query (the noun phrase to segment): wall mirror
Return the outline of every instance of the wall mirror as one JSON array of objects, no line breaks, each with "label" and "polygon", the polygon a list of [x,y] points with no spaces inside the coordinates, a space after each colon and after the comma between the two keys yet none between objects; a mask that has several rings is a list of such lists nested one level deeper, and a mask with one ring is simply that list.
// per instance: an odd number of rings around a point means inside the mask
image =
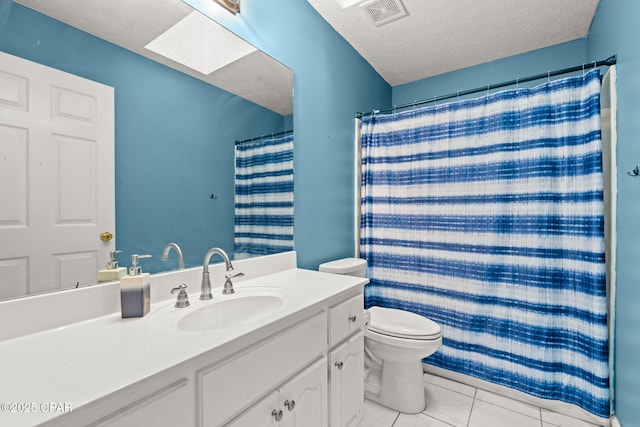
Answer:
[{"label": "wall mirror", "polygon": [[[0,51],[100,83],[114,88],[115,156],[115,229],[113,233],[120,266],[129,267],[132,254],[152,254],[142,262],[143,271],[154,273],[178,268],[177,256],[171,252],[168,261],[161,261],[162,253],[168,242],[177,242],[181,247],[187,267],[200,265],[207,250],[215,245],[234,254],[235,141],[272,138],[293,128],[293,72],[289,69],[180,0],[113,0],[0,0]],[[46,283],[19,285],[30,273],[12,269],[11,256],[4,250],[16,242],[0,241],[0,299],[95,284],[97,271],[107,266],[108,258],[95,256],[95,266],[81,277],[54,269]],[[37,242],[22,245],[37,247]],[[10,190],[0,185],[0,192]]]}]

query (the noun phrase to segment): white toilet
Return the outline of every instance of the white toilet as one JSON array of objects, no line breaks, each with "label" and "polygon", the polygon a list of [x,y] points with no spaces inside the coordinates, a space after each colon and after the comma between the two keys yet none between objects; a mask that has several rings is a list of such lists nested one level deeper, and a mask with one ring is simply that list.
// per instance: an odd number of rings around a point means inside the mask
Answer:
[{"label": "white toilet", "polygon": [[[422,316],[407,311],[374,306],[365,312],[365,323],[368,327],[365,333],[365,397],[382,405],[403,413],[420,413],[426,408],[424,389],[422,359],[432,354],[441,346],[442,340],[441,328],[438,324]],[[319,271],[364,277],[366,272],[366,261],[358,258],[346,258],[319,265]]]}]

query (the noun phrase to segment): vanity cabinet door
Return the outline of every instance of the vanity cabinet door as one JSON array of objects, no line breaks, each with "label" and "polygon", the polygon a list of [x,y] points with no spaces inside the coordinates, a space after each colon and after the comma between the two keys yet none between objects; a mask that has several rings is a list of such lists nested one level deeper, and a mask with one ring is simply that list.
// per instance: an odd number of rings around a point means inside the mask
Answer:
[{"label": "vanity cabinet door", "polygon": [[330,396],[329,400],[330,422],[330,427],[347,427],[356,426],[363,416],[364,402],[364,332],[361,331],[330,352]]},{"label": "vanity cabinet door", "polygon": [[327,319],[326,312],[322,312],[303,321],[295,326],[220,363],[215,363],[196,372],[200,413],[201,427],[219,426],[241,413],[253,402],[269,393],[302,370],[326,351],[327,335]]},{"label": "vanity cabinet door", "polygon": [[[225,426],[230,427],[278,427],[279,423],[276,420],[277,411],[279,411],[278,406],[278,392],[274,391],[265,398],[260,401],[244,412]],[[272,413],[276,410],[276,414]]]},{"label": "vanity cabinet door", "polygon": [[284,413],[279,427],[328,427],[328,419],[327,388],[328,384],[327,375],[327,358],[323,357],[294,378],[280,389],[280,408]]},{"label": "vanity cabinet door", "polygon": [[228,427],[327,427],[327,382],[326,357],[323,357],[285,384],[278,390],[273,392],[226,425]]}]

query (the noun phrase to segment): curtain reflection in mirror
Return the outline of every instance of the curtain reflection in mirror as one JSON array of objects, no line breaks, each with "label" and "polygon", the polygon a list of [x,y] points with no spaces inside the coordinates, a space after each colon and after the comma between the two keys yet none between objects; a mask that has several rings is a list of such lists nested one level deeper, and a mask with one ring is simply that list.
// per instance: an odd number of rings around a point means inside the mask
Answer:
[{"label": "curtain reflection in mirror", "polygon": [[289,130],[281,137],[264,139],[259,138],[236,143],[235,152],[236,173],[235,178],[235,260],[258,255],[264,255],[293,250],[293,136]]}]

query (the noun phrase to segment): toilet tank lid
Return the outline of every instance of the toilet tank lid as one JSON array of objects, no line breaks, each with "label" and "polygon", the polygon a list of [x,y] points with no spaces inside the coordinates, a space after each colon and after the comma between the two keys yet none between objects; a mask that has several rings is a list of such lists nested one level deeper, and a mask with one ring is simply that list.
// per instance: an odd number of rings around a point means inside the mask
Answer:
[{"label": "toilet tank lid", "polygon": [[344,258],[333,261],[321,264],[319,267],[319,271],[323,272],[327,272],[337,274],[345,274],[357,271],[366,268],[367,264],[366,260],[358,258]]},{"label": "toilet tank lid", "polygon": [[369,325],[369,329],[380,333],[404,338],[427,339],[438,338],[441,334],[441,329],[439,325],[431,320],[415,313],[397,309],[385,308],[377,306],[373,306],[368,309],[371,317]]}]

